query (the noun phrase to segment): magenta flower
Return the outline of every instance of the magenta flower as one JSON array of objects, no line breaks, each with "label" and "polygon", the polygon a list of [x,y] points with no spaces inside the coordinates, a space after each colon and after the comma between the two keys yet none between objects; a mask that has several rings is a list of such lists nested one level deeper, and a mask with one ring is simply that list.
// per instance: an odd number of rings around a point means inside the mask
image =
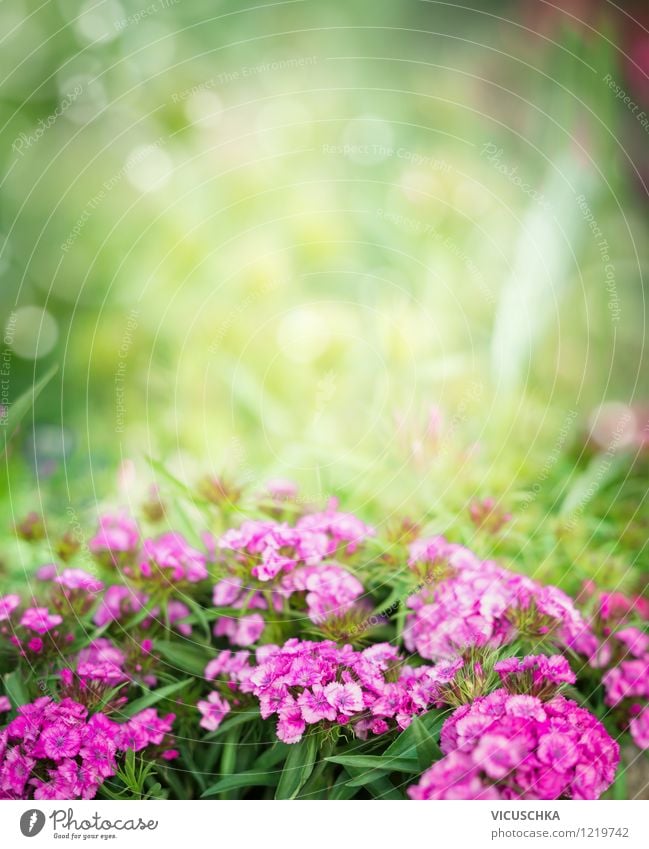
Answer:
[{"label": "magenta flower", "polygon": [[197,706],[202,715],[199,725],[209,731],[215,731],[220,725],[225,717],[230,711],[230,707],[229,703],[215,692],[211,692],[208,697],[207,701],[198,701]]},{"label": "magenta flower", "polygon": [[649,749],[649,707],[645,706],[630,722],[630,730],[633,740],[640,749]]},{"label": "magenta flower", "polygon": [[423,576],[423,589],[408,599],[407,605],[413,612],[407,618],[404,639],[407,648],[430,660],[447,660],[461,655],[464,650],[472,646],[496,648],[512,642],[517,636],[517,614],[535,614],[539,635],[548,631],[547,619],[553,623],[552,640],[589,656],[597,644],[596,638],[568,596],[555,587],[543,586],[528,578],[505,570],[492,561],[481,561],[469,549],[449,542],[441,536],[417,541],[411,544],[409,564],[416,574]]},{"label": "magenta flower", "polygon": [[306,723],[310,724],[325,720],[332,721],[336,719],[337,711],[337,707],[331,704],[324,689],[319,684],[314,684],[312,689],[305,689],[300,695],[297,701],[301,710],[302,716]]},{"label": "magenta flower", "polygon": [[67,568],[61,574],[54,578],[53,582],[59,584],[68,589],[73,590],[82,590],[86,592],[94,594],[102,591],[104,586],[102,582],[95,577],[80,569],[73,569]]},{"label": "magenta flower", "polygon": [[544,721],[546,717],[542,702],[536,696],[522,695],[513,695],[507,700],[506,707],[506,712],[513,716],[534,719],[540,722]]},{"label": "magenta flower", "polygon": [[8,793],[14,794],[16,798],[21,798],[31,771],[35,763],[35,759],[21,753],[17,746],[8,750],[0,771],[0,789]]},{"label": "magenta flower", "polygon": [[350,717],[353,713],[361,711],[363,707],[363,700],[361,688],[355,683],[340,684],[336,683],[331,683],[324,690],[327,701],[340,713]]},{"label": "magenta flower", "polygon": [[237,646],[246,647],[252,645],[259,639],[265,628],[265,622],[263,617],[259,614],[255,613],[250,615],[237,618],[227,617],[220,617],[215,624],[213,631],[214,635],[218,637],[227,637],[230,643]]},{"label": "magenta flower", "polygon": [[99,529],[96,535],[89,542],[90,551],[94,554],[100,555],[104,554],[117,555],[132,553],[136,551],[139,545],[139,530],[134,520],[125,515],[103,515],[99,521]]},{"label": "magenta flower", "polygon": [[300,707],[290,695],[287,702],[281,709],[279,713],[279,718],[276,729],[278,738],[283,742],[289,744],[297,743],[303,736],[306,726]]},{"label": "magenta flower", "polygon": [[145,577],[152,577],[152,566],[156,566],[161,572],[165,573],[169,580],[174,582],[185,581],[193,583],[206,579],[208,575],[206,564],[207,560],[205,555],[188,544],[180,533],[166,533],[155,540],[151,539],[145,540],[142,551],[147,559],[140,567],[141,574]]},{"label": "magenta flower", "polygon": [[7,696],[2,695],[0,698],[0,713],[7,712],[11,710],[11,704]]},{"label": "magenta flower", "polygon": [[44,607],[40,608],[29,608],[24,612],[19,624],[39,634],[43,634],[62,623],[62,617],[57,614],[51,614],[47,608]]},{"label": "magenta flower", "polygon": [[538,759],[549,766],[560,772],[564,772],[576,764],[579,758],[578,754],[573,744],[573,739],[569,735],[558,732],[551,732],[540,737],[537,752]]},{"label": "magenta flower", "polygon": [[167,613],[170,625],[175,626],[176,630],[181,634],[188,637],[192,635],[192,626],[188,623],[180,621],[190,616],[191,611],[185,604],[177,600],[172,599],[167,604]]},{"label": "magenta flower", "polygon": [[16,608],[20,605],[20,597],[14,594],[10,594],[2,597],[0,597],[0,621],[8,619]]},{"label": "magenta flower", "polygon": [[297,569],[282,579],[282,594],[288,596],[296,592],[305,592],[309,618],[316,624],[321,623],[333,616],[341,616],[352,608],[354,603],[364,592],[363,586],[351,573],[334,564],[324,564],[317,566],[308,566]]},{"label": "magenta flower", "polygon": [[57,761],[63,758],[71,758],[78,754],[81,747],[82,739],[80,729],[67,725],[62,722],[57,722],[44,730],[41,735],[40,740],[40,744],[45,755],[50,758]]},{"label": "magenta flower", "polygon": [[596,718],[572,701],[557,695],[543,704],[532,696],[511,695],[502,688],[459,708],[446,721],[441,732],[441,747],[445,756],[422,775],[419,784],[408,790],[413,799],[459,799],[463,798],[508,799],[597,799],[612,783],[619,760],[619,748]]},{"label": "magenta flower", "polygon": [[116,774],[118,767],[117,759],[130,745],[131,739],[136,738],[138,749],[151,745],[167,747],[167,736],[171,728],[172,714],[162,718],[151,708],[141,712],[122,726],[99,712],[90,716],[84,706],[68,698],[57,703],[44,696],[32,703],[19,706],[18,715],[0,734],[0,798],[3,793],[12,798],[58,799],[93,798],[105,779]]},{"label": "magenta flower", "polygon": [[93,619],[94,623],[100,627],[114,621],[118,621],[127,615],[137,612],[146,604],[147,596],[143,593],[122,585],[114,585],[107,588],[104,593],[100,604],[95,612]]}]

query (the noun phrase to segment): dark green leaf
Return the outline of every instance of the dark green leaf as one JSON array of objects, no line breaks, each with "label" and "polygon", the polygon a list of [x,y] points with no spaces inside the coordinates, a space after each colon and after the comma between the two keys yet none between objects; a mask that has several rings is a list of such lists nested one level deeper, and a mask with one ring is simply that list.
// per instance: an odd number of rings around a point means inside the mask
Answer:
[{"label": "dark green leaf", "polygon": [[40,379],[36,382],[10,405],[3,430],[4,430],[4,444],[0,452],[0,456],[3,456],[8,446],[9,441],[16,431],[25,415],[33,408],[38,397],[47,384],[50,382],[58,370],[58,365],[55,365]]},{"label": "dark green leaf", "polygon": [[226,776],[205,790],[202,794],[201,798],[217,795],[230,790],[244,788],[251,788],[265,786],[274,786],[278,783],[279,774],[252,771]]},{"label": "dark green leaf", "polygon": [[170,695],[179,691],[190,683],[193,680],[189,678],[181,681],[172,683],[150,692],[130,703],[126,705],[122,711],[123,714],[130,717],[140,711],[152,706],[165,699],[168,699]]},{"label": "dark green leaf", "polygon": [[419,764],[416,759],[404,757],[376,756],[351,756],[333,756],[326,759],[327,761],[345,766],[363,770],[372,770],[376,769],[388,771],[392,771],[410,773],[417,773]]},{"label": "dark green leaf", "polygon": [[155,640],[154,649],[159,653],[180,672],[189,673],[202,678],[207,663],[215,654],[214,648],[194,643],[159,640]]},{"label": "dark green leaf", "polygon": [[295,798],[312,773],[318,753],[319,743],[319,738],[317,734],[309,733],[298,744],[293,744],[284,764],[275,796],[276,799],[291,799]]}]

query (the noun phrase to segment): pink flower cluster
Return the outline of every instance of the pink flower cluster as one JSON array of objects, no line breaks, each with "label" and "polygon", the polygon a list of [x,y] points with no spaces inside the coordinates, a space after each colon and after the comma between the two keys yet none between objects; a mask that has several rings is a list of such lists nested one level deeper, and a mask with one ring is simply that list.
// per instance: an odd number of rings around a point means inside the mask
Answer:
[{"label": "pink flower cluster", "polygon": [[10,618],[13,613],[21,604],[21,600],[19,596],[14,594],[4,596],[0,597],[0,621],[4,621]]},{"label": "pink flower cluster", "polygon": [[84,682],[98,681],[113,686],[129,680],[129,676],[124,669],[126,658],[123,652],[111,643],[108,639],[100,637],[95,640],[88,646],[79,652],[76,659],[76,674]]},{"label": "pink flower cluster", "polygon": [[597,649],[589,659],[593,668],[606,670],[601,678],[606,694],[604,703],[615,709],[616,718],[622,727],[628,728],[635,743],[642,749],[649,749],[649,634],[637,627],[627,624],[630,619],[649,620],[649,603],[640,596],[627,596],[619,592],[597,594],[593,586],[587,583],[584,588],[587,595],[594,598],[595,606],[592,615],[592,627],[599,638]]},{"label": "pink flower cluster", "polygon": [[349,611],[357,600],[364,592],[363,584],[349,572],[336,564],[323,564],[318,566],[306,566],[295,570],[283,578],[280,593],[287,597],[297,592],[305,592],[308,614],[312,622],[319,624],[334,616],[339,617]]},{"label": "pink flower cluster", "polygon": [[83,570],[78,568],[67,568],[53,578],[53,582],[61,586],[64,590],[75,591],[82,591],[91,594],[95,594],[101,592],[104,587],[103,582],[94,576],[89,574]]},{"label": "pink flower cluster", "polygon": [[112,585],[104,591],[99,605],[95,611],[93,620],[96,625],[101,627],[113,621],[119,621],[124,617],[137,612],[143,608],[147,600],[146,594],[124,585]]},{"label": "pink flower cluster", "polygon": [[45,642],[43,638],[47,635],[50,645],[55,646],[57,641],[67,642],[73,638],[70,634],[63,636],[57,627],[63,623],[63,617],[57,613],[53,613],[46,607],[27,607],[20,612],[21,599],[16,595],[9,595],[0,598],[0,622],[9,620],[9,624],[0,626],[0,634],[8,634],[10,643],[16,647],[24,657],[27,653],[39,654],[44,650]]},{"label": "pink flower cluster", "polygon": [[597,799],[612,783],[619,760],[619,748],[596,718],[574,702],[556,694],[548,703],[530,695],[512,695],[502,688],[457,709],[445,723],[441,735],[441,748],[446,755],[422,775],[420,782],[408,790],[412,799]]},{"label": "pink flower cluster", "polygon": [[408,599],[408,605],[414,612],[407,617],[404,639],[407,648],[425,658],[435,660],[453,658],[470,646],[498,647],[509,643],[526,630],[537,637],[546,635],[552,642],[577,650],[592,646],[593,637],[585,621],[568,596],[554,586],[543,586],[525,576],[509,572],[492,561],[482,561],[466,548],[449,542],[442,537],[419,540],[411,544],[409,565],[422,579],[422,589]]},{"label": "pink flower cluster", "polygon": [[[362,584],[348,571],[334,563],[323,563],[313,566],[298,567],[284,576],[278,586],[271,590],[270,599],[274,610],[280,612],[283,607],[283,602],[299,592],[305,595],[308,618],[317,625],[331,618],[342,616],[350,610],[364,591]],[[244,647],[252,645],[259,639],[265,628],[265,618],[259,613],[242,615],[238,613],[236,617],[222,616],[213,627],[215,636],[228,638],[232,645]],[[221,580],[214,586],[213,602],[216,607],[228,606],[243,611],[268,609],[268,599],[260,592],[246,590],[241,578],[233,577]]]},{"label": "pink flower cluster", "polygon": [[163,535],[156,539],[146,539],[143,544],[143,551],[144,559],[139,568],[140,575],[146,578],[153,578],[156,573],[161,574],[170,582],[176,583],[184,581],[194,583],[207,579],[208,575],[205,554],[189,545],[181,534],[172,532]]},{"label": "pink flower cluster", "polygon": [[[428,709],[440,700],[440,687],[452,679],[462,662],[447,666],[413,668],[404,664],[397,650],[388,644],[376,644],[362,651],[356,651],[349,645],[340,647],[331,641],[312,642],[290,639],[281,647],[267,644],[256,651],[256,664],[250,666],[247,653],[225,653],[207,666],[205,678],[226,677],[229,691],[236,687],[241,693],[251,693],[258,699],[262,718],[277,715],[277,737],[285,743],[297,743],[309,726],[323,721],[350,726],[356,735],[364,739],[369,733],[381,734],[395,727],[406,729],[414,716]],[[213,696],[210,703],[200,703],[204,727],[215,728],[228,712],[223,698]]]},{"label": "pink flower cluster", "polygon": [[118,724],[101,713],[90,715],[84,706],[68,698],[56,703],[46,696],[18,708],[18,715],[0,733],[0,799],[93,799],[105,779],[117,773],[119,755],[128,749],[139,751],[151,745],[165,748],[161,755],[168,759],[176,756],[176,751],[166,748],[166,740],[172,726],[174,714],[159,718],[156,710],[149,708],[137,714],[126,723]]},{"label": "pink flower cluster", "polygon": [[374,534],[374,530],[352,515],[331,508],[323,512],[306,515],[299,519],[294,527],[285,522],[248,520],[239,528],[226,531],[218,541],[219,548],[236,552],[238,562],[250,565],[252,576],[263,582],[271,581],[281,573],[288,573],[300,565],[313,566],[330,557],[341,548],[348,554],[354,553],[363,541]]},{"label": "pink flower cluster", "polygon": [[649,749],[649,652],[645,652],[638,658],[621,662],[607,671],[602,680],[606,692],[605,701],[608,706],[622,709],[626,720],[623,724],[628,726],[632,737],[637,746],[642,749]]},{"label": "pink flower cluster", "polygon": [[[205,554],[189,545],[181,534],[174,532],[166,533],[155,539],[146,539],[141,542],[139,530],[134,520],[126,515],[104,515],[100,519],[98,532],[89,543],[90,551],[102,562],[123,566],[125,575],[131,578],[160,579],[175,583],[181,582],[196,583],[209,577],[206,566],[207,559]],[[139,567],[135,568],[131,563],[140,559]]]},{"label": "pink flower cluster", "polygon": [[[275,611],[282,611],[285,601],[298,592],[304,594],[309,618],[316,624],[347,613],[364,591],[361,583],[348,571],[338,564],[324,561],[337,552],[352,555],[363,541],[374,534],[374,530],[352,515],[339,512],[332,505],[325,511],[303,516],[294,527],[285,522],[252,520],[244,522],[240,528],[227,531],[218,541],[219,550],[236,552],[234,562],[229,563],[229,574],[214,586],[213,602],[216,607],[230,607],[247,615],[224,616],[215,623],[214,634],[218,637],[225,637],[235,646],[250,646],[260,638],[265,628],[265,618],[259,613],[250,614],[250,610],[268,610],[269,603]],[[269,592],[263,593],[248,587],[245,580],[247,576],[264,583],[273,582]],[[246,574],[241,577],[242,566]]]},{"label": "pink flower cluster", "polygon": [[525,693],[540,697],[549,692],[553,693],[564,684],[572,684],[576,683],[576,677],[566,658],[560,655],[547,656],[543,655],[529,655],[522,658],[512,657],[504,659],[495,663],[494,668],[499,675],[506,690],[512,693]]},{"label": "pink flower cluster", "polygon": [[89,541],[89,548],[91,552],[100,558],[112,562],[119,562],[121,557],[134,554],[139,547],[140,537],[138,526],[132,518],[124,514],[120,515],[104,515],[100,517],[98,533]]}]

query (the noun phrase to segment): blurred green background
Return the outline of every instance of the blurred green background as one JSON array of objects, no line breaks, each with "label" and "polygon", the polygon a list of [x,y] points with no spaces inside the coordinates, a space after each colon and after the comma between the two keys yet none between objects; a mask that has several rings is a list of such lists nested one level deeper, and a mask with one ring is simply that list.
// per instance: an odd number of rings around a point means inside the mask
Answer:
[{"label": "blurred green background", "polygon": [[[9,406],[55,363],[60,368],[25,418],[3,466],[3,522],[7,528],[29,508],[59,517],[60,527],[91,520],[98,503],[138,501],[152,477],[145,457],[155,457],[189,484],[204,474],[228,476],[251,485],[273,475],[298,479],[308,500],[340,495],[348,506],[381,522],[407,514],[450,528],[474,498],[492,496],[519,516],[508,538],[510,555],[538,570],[546,556],[568,581],[599,570],[624,583],[630,561],[645,563],[647,516],[643,464],[593,461],[583,452],[587,416],[603,402],[639,403],[646,397],[647,142],[649,129],[649,19],[645,4],[502,2],[321,2],[258,3],[119,0],[0,3],[2,157],[0,286],[5,406]],[[577,504],[574,525],[560,524]],[[465,520],[457,535],[476,530]]]}]

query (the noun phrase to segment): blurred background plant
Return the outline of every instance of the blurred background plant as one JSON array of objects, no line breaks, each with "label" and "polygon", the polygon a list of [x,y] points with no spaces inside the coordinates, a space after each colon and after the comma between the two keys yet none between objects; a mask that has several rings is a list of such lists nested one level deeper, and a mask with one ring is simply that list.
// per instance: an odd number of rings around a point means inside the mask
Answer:
[{"label": "blurred background plant", "polygon": [[[12,409],[25,414],[3,462],[1,568],[21,580],[44,555],[12,530],[31,511],[50,517],[43,532],[59,546],[66,537],[81,543],[99,505],[117,500],[154,511],[184,484],[206,500],[241,491],[271,476],[296,479],[306,499],[320,503],[333,495],[371,522],[421,522],[574,592],[588,576],[609,587],[642,591],[647,568],[646,433],[645,292],[649,110],[649,17],[644,3],[530,2],[355,2],[208,3],[183,0],[53,0],[44,4],[15,0],[0,5],[2,178],[0,310],[3,324],[2,397],[4,431]],[[35,400],[32,386],[58,367]]]}]

